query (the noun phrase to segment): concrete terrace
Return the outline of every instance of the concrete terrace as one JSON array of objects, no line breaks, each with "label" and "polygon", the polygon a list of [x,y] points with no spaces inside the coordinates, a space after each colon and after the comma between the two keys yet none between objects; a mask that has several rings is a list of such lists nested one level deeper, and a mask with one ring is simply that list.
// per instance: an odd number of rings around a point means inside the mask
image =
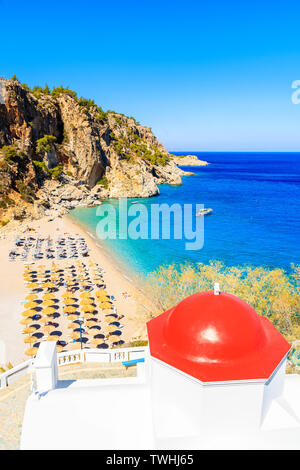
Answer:
[{"label": "concrete terrace", "polygon": [[[26,401],[30,394],[30,374],[28,374],[0,391],[0,450],[15,450],[19,449],[22,426],[23,419]],[[124,378],[136,376],[136,366],[126,368],[119,363],[85,363],[81,364],[75,364],[58,367],[58,376],[59,380],[75,380],[97,378]]]}]

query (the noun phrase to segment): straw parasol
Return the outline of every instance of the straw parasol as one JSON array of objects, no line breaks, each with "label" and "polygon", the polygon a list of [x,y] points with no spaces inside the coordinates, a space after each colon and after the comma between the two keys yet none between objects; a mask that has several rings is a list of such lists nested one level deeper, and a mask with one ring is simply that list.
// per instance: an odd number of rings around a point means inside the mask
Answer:
[{"label": "straw parasol", "polygon": [[117,319],[112,315],[107,315],[109,316],[106,316],[104,320],[105,320],[105,322],[109,323]]},{"label": "straw parasol", "polygon": [[25,325],[30,325],[28,324],[32,323],[32,319],[30,318],[25,318],[21,320],[20,323],[20,324]]},{"label": "straw parasol", "polygon": [[33,326],[29,326],[31,327],[27,327],[23,329],[23,333],[28,334],[35,332],[37,328]]},{"label": "straw parasol", "polygon": [[39,297],[35,294],[28,294],[25,298],[25,300],[31,301],[34,300],[35,300]]},{"label": "straw parasol", "polygon": [[46,293],[48,294],[44,294],[42,298],[42,299],[46,301],[47,300],[53,300],[55,297],[55,295],[51,293]]},{"label": "straw parasol", "polygon": [[72,321],[78,319],[78,315],[74,314],[69,314],[67,317],[67,319]]},{"label": "straw parasol", "polygon": [[92,298],[91,298],[85,297],[87,298],[83,298],[80,302],[80,305],[84,306],[85,305],[90,305],[94,303],[92,302],[94,302]]},{"label": "straw parasol", "polygon": [[24,308],[27,309],[32,309],[37,307],[39,305],[36,302],[32,301],[33,302],[29,302],[24,305]]},{"label": "straw parasol", "polygon": [[35,356],[38,350],[38,348],[36,347],[31,347],[27,349],[26,349],[24,353],[25,353],[25,355],[31,356]]},{"label": "straw parasol", "polygon": [[39,323],[45,324],[49,322],[49,319],[45,317],[41,318],[39,321],[41,322]]},{"label": "straw parasol", "polygon": [[72,339],[76,339],[75,340],[80,338],[80,332],[77,332],[73,331],[70,336],[71,336]]},{"label": "straw parasol", "polygon": [[52,300],[46,300],[42,302],[42,306],[44,306],[49,307],[54,305],[56,303]]},{"label": "straw parasol", "polygon": [[76,310],[76,307],[72,306],[68,306],[64,308],[64,312],[67,313],[72,313],[76,312],[77,308]]},{"label": "straw parasol", "polygon": [[28,283],[26,287],[30,289],[35,289],[39,287],[39,284],[37,283],[30,283],[29,285]]},{"label": "straw parasol", "polygon": [[36,337],[30,336],[28,336],[24,338],[24,343],[34,343],[38,341]]},{"label": "straw parasol", "polygon": [[37,314],[38,313],[34,310],[28,309],[30,310],[27,310],[21,313],[23,314],[20,314],[24,317],[31,317]]},{"label": "straw parasol", "polygon": [[66,292],[62,294],[62,297],[65,298],[73,298],[74,294],[71,292]]},{"label": "straw parasol", "polygon": [[110,309],[112,306],[112,304],[108,302],[101,302],[99,305],[100,308],[103,309]]},{"label": "straw parasol", "polygon": [[97,290],[95,293],[96,296],[100,298],[100,297],[105,296],[107,296],[107,291],[103,289],[99,289],[101,290]]},{"label": "straw parasol", "polygon": [[110,325],[106,326],[105,330],[110,333],[116,331],[117,329],[118,328],[114,325]]},{"label": "straw parasol", "polygon": [[83,316],[86,320],[90,320],[92,319],[94,315],[91,313],[84,313]]},{"label": "straw parasol", "polygon": [[57,353],[58,353],[62,352],[63,348],[63,346],[61,345],[57,345],[56,347]]},{"label": "straw parasol", "polygon": [[53,325],[47,325],[43,327],[42,330],[43,332],[48,333],[52,332],[55,328],[55,326]]},{"label": "straw parasol", "polygon": [[103,344],[105,342],[104,339],[100,338],[94,338],[91,340],[91,344],[100,345],[98,344]]},{"label": "straw parasol", "polygon": [[76,300],[72,298],[68,298],[63,300],[64,304],[68,306],[68,305],[72,305],[76,304]]},{"label": "straw parasol", "polygon": [[48,315],[52,315],[56,312],[56,308],[55,310],[54,308],[50,306],[51,307],[45,307],[47,308],[43,309],[42,313]]},{"label": "straw parasol", "polygon": [[[97,322],[92,320],[93,319],[89,319],[86,323],[85,322],[86,326],[90,327],[95,326]],[[87,315],[89,315],[88,313]]]},{"label": "straw parasol", "polygon": [[47,267],[43,264],[39,265],[36,267],[40,269]]},{"label": "straw parasol", "polygon": [[114,313],[114,312],[113,308],[109,308],[111,309],[105,309],[101,311],[106,315],[111,315],[111,317]]},{"label": "straw parasol", "polygon": [[83,312],[87,313],[90,312],[92,312],[96,309],[91,305],[84,305],[80,308],[84,311]]},{"label": "straw parasol", "polygon": [[84,298],[88,297],[89,298],[91,294],[89,293],[91,292],[83,292],[80,294],[80,298]]},{"label": "straw parasol", "polygon": [[79,328],[77,327],[79,326],[78,323],[72,322],[68,324],[67,327],[71,329]]},{"label": "straw parasol", "polygon": [[44,288],[51,288],[55,287],[54,283],[50,282],[46,282],[41,286]]},{"label": "straw parasol", "polygon": [[48,336],[47,341],[57,341],[61,338],[57,335],[51,335],[53,336]]}]

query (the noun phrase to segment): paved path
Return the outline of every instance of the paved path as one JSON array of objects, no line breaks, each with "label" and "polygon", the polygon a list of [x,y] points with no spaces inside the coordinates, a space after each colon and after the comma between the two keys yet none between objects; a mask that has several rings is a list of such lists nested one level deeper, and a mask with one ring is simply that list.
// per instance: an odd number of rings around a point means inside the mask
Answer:
[{"label": "paved path", "polygon": [[[28,374],[5,388],[0,390],[0,450],[14,450],[19,449],[20,438],[26,401],[30,394],[30,375]],[[120,363],[86,363],[59,367],[59,380],[70,380],[83,379],[100,378],[131,377],[136,375],[136,367],[131,367],[126,370]]]}]

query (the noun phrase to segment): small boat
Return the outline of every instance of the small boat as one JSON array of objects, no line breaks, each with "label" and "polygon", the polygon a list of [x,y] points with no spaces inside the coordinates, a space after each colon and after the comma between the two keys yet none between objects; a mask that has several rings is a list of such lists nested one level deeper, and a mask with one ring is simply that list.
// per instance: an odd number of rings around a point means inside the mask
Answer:
[{"label": "small boat", "polygon": [[213,209],[212,208],[209,208],[205,209],[201,209],[196,215],[197,217],[200,216],[208,215],[212,213],[213,211]]}]

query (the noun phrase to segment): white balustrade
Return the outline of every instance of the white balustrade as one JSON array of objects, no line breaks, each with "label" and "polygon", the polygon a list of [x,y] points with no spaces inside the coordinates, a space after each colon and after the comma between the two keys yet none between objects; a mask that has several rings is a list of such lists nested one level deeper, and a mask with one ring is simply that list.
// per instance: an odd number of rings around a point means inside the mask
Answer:
[{"label": "white balustrade", "polygon": [[[57,365],[60,366],[86,362],[97,362],[101,363],[120,362],[137,359],[145,357],[145,355],[147,348],[143,347],[135,347],[131,348],[124,348],[100,350],[95,348],[91,349],[80,349],[72,351],[62,352],[57,354]],[[9,370],[1,374],[0,375],[0,389],[8,386],[16,380],[33,371],[33,365],[36,360],[28,360]]]}]

